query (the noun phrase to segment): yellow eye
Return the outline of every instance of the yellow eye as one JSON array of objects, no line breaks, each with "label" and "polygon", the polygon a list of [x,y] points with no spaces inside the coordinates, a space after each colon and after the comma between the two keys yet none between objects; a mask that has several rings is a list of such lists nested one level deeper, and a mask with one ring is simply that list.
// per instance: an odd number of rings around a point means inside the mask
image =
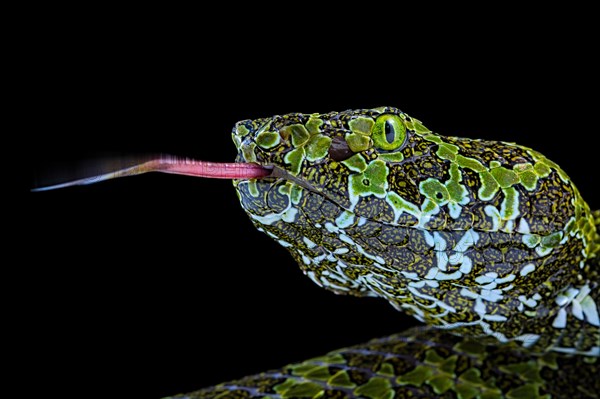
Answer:
[{"label": "yellow eye", "polygon": [[406,129],[401,118],[396,115],[386,114],[378,117],[375,122],[372,136],[375,146],[380,149],[389,151],[398,149],[404,142],[406,138]]}]

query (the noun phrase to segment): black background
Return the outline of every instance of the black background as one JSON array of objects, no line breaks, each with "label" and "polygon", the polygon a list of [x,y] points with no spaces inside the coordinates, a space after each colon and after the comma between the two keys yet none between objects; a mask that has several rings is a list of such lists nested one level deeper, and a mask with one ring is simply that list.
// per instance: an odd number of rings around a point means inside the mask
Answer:
[{"label": "black background", "polygon": [[355,43],[341,36],[328,39],[284,39],[284,44],[273,43],[276,29],[261,34],[241,32],[233,39],[218,38],[220,32],[152,23],[153,30],[138,27],[127,29],[105,21],[89,27],[86,22],[58,25],[34,40],[27,105],[34,111],[23,120],[23,139],[34,170],[21,182],[28,216],[20,223],[21,238],[27,249],[10,268],[19,269],[18,292],[8,305],[19,305],[18,325],[24,328],[20,368],[49,392],[60,392],[63,397],[82,397],[81,392],[117,394],[121,397],[159,397],[196,389],[396,332],[415,324],[382,300],[341,297],[322,290],[305,277],[285,250],[254,229],[238,203],[231,182],[154,174],[43,193],[26,193],[36,177],[57,167],[104,155],[165,153],[213,161],[232,161],[236,153],[229,134],[235,121],[291,112],[320,112],[387,105],[397,106],[441,134],[513,141],[535,148],[563,166],[593,208],[600,208],[595,186],[598,171],[597,94],[593,61],[580,53],[556,52],[556,43],[532,41],[521,48],[500,39],[487,41],[485,46],[461,40],[420,43],[396,40]]}]

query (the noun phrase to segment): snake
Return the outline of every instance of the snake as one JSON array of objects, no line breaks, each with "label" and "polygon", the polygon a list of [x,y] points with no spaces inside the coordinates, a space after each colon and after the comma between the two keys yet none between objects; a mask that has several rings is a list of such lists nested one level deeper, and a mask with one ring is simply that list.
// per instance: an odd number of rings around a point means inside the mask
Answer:
[{"label": "snake", "polygon": [[415,318],[423,324],[391,336],[334,351],[312,359],[185,394],[176,394],[169,399],[248,398],[357,398],[380,399],[421,398],[600,398],[600,277],[600,211],[592,211],[570,178],[557,164],[535,150],[514,143],[444,136],[427,129],[423,123],[392,106],[314,114],[294,113],[237,122],[231,134],[238,153],[234,163],[217,163],[163,156],[100,175],[37,189],[44,190],[154,171],[208,177],[232,179],[240,203],[253,225],[289,251],[305,275],[319,286],[336,294],[384,298],[396,309]]}]

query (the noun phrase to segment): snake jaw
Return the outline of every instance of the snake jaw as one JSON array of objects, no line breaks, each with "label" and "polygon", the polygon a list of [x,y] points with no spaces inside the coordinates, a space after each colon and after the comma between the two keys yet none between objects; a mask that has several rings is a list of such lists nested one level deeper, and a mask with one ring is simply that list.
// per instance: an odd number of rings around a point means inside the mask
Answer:
[{"label": "snake jaw", "polygon": [[[292,183],[298,186],[300,186],[312,192],[322,195],[325,195],[315,188],[315,187],[305,180],[293,175],[287,170],[276,165],[271,165],[272,170],[271,174],[264,177],[278,178],[283,179]],[[268,165],[264,167],[269,167]]]}]

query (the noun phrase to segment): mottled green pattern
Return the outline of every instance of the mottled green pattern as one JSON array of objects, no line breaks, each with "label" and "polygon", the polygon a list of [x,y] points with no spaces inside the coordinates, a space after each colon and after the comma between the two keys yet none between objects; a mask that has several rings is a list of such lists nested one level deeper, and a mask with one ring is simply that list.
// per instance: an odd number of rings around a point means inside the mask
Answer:
[{"label": "mottled green pattern", "polygon": [[593,214],[570,179],[556,164],[535,151],[515,144],[440,136],[394,107],[321,114],[293,114],[237,123],[232,136],[239,152],[237,162],[252,162],[275,167],[271,178],[234,182],[241,204],[257,227],[288,249],[307,276],[320,286],[339,294],[381,297],[430,326],[444,328],[456,335],[428,330],[387,338],[299,365],[201,391],[193,397],[248,397],[252,396],[293,397],[360,397],[373,398],[430,397],[435,396],[468,398],[595,397],[597,380],[581,380],[579,372],[595,375],[600,348],[598,254],[600,250],[597,213]]},{"label": "mottled green pattern", "polygon": [[597,376],[600,371],[598,359],[579,356],[567,356],[551,352],[536,354],[522,351],[516,345],[484,346],[476,340],[466,339],[431,328],[408,330],[401,334],[374,340],[366,344],[335,351],[321,357],[290,365],[283,368],[233,381],[188,394],[175,396],[171,399],[246,398],[254,397],[287,398],[351,398],[360,397],[372,399],[431,398],[494,399],[499,398],[597,398],[600,391],[600,383]]}]

